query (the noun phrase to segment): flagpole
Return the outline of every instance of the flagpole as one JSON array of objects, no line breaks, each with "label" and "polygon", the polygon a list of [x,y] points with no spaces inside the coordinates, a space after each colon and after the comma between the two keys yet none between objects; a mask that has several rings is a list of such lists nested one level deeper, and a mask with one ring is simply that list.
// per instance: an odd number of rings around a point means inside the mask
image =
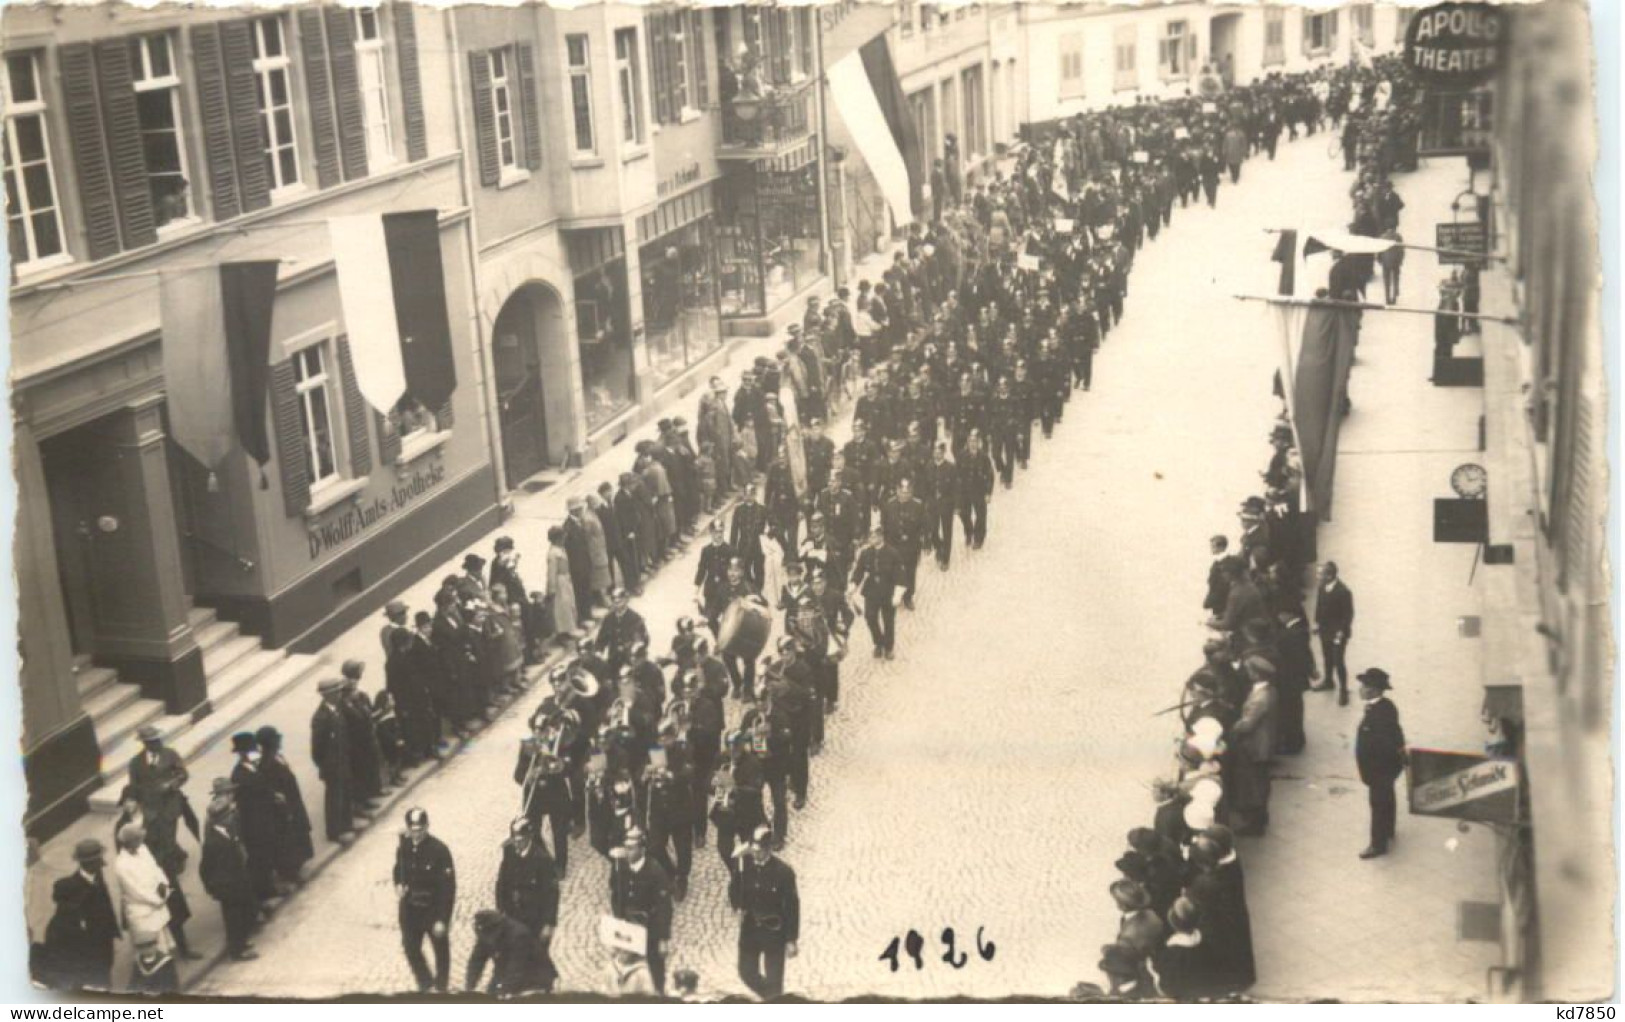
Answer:
[{"label": "flagpole", "polygon": [[1389,311],[1434,316],[1442,315],[1480,320],[1510,325],[1518,325],[1520,321],[1516,318],[1446,309],[1390,305],[1322,298],[1307,299],[1288,296],[1270,296],[1243,294],[1232,295],[1237,300],[1306,307],[1318,306],[1375,311]]},{"label": "flagpole", "polygon": [[[83,285],[151,278],[167,273],[191,272],[212,269],[229,262],[257,262],[263,260],[223,260],[216,263],[176,265],[160,269],[94,276],[56,282],[50,282],[32,286],[29,290],[42,291],[50,291],[75,288]],[[290,257],[286,257],[275,260],[282,265],[297,265],[301,260]]]},{"label": "flagpole", "polygon": [[[1399,242],[1396,246],[1401,248],[1453,256],[1474,260],[1488,260],[1507,261],[1507,257],[1491,253],[1425,246]],[[1266,227],[1262,229],[1267,233],[1280,234],[1290,229]],[[1373,238],[1374,242],[1387,239]]]}]

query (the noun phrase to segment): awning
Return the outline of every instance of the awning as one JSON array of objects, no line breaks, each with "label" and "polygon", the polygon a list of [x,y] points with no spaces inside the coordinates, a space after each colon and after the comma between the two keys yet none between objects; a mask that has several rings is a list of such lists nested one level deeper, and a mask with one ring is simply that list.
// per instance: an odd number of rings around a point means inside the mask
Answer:
[{"label": "awning", "polygon": [[708,182],[681,195],[663,202],[652,212],[638,217],[636,223],[637,242],[641,246],[650,243],[676,230],[709,216],[714,210],[712,183]]}]

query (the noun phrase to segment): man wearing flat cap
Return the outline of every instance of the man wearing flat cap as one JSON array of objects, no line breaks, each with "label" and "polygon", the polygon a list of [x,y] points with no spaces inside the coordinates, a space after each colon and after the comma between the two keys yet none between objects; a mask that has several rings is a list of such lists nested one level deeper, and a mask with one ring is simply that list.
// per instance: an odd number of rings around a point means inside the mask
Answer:
[{"label": "man wearing flat cap", "polygon": [[344,681],[331,677],[319,683],[318,689],[322,700],[312,719],[311,754],[325,788],[324,813],[326,833],[329,841],[343,842],[353,835],[356,806],[354,800],[349,733],[343,710]]},{"label": "man wearing flat cap", "polygon": [[1358,855],[1363,860],[1385,855],[1394,838],[1397,812],[1395,784],[1404,770],[1406,761],[1405,740],[1397,708],[1386,696],[1391,687],[1387,671],[1373,667],[1359,674],[1357,679],[1365,710],[1355,739],[1355,756],[1361,780],[1368,787],[1371,818],[1369,845]]}]

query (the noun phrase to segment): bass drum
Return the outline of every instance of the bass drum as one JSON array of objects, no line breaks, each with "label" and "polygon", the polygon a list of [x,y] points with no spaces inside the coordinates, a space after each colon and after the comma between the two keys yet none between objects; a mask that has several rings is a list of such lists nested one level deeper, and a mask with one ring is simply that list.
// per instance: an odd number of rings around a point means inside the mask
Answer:
[{"label": "bass drum", "polygon": [[767,603],[759,597],[749,596],[735,599],[721,617],[719,624],[718,648],[720,652],[753,661],[765,650],[771,629],[772,613]]}]

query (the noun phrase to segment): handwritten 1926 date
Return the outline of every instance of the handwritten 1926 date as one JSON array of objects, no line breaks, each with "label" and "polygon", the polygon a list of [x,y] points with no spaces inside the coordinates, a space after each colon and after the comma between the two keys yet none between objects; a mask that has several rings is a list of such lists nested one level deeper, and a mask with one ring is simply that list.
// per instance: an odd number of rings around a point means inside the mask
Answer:
[{"label": "handwritten 1926 date", "polygon": [[[925,964],[924,955],[926,940],[917,930],[912,929],[902,938],[894,936],[879,956],[879,960],[888,962],[891,972],[898,972],[900,952],[912,959],[917,970],[923,969]],[[940,959],[956,969],[962,969],[969,961],[969,953],[957,949],[955,930],[949,926],[941,932],[941,941],[945,949]],[[983,928],[978,926],[975,938],[975,950],[983,961],[992,961],[998,948],[992,940],[983,941]]]}]

